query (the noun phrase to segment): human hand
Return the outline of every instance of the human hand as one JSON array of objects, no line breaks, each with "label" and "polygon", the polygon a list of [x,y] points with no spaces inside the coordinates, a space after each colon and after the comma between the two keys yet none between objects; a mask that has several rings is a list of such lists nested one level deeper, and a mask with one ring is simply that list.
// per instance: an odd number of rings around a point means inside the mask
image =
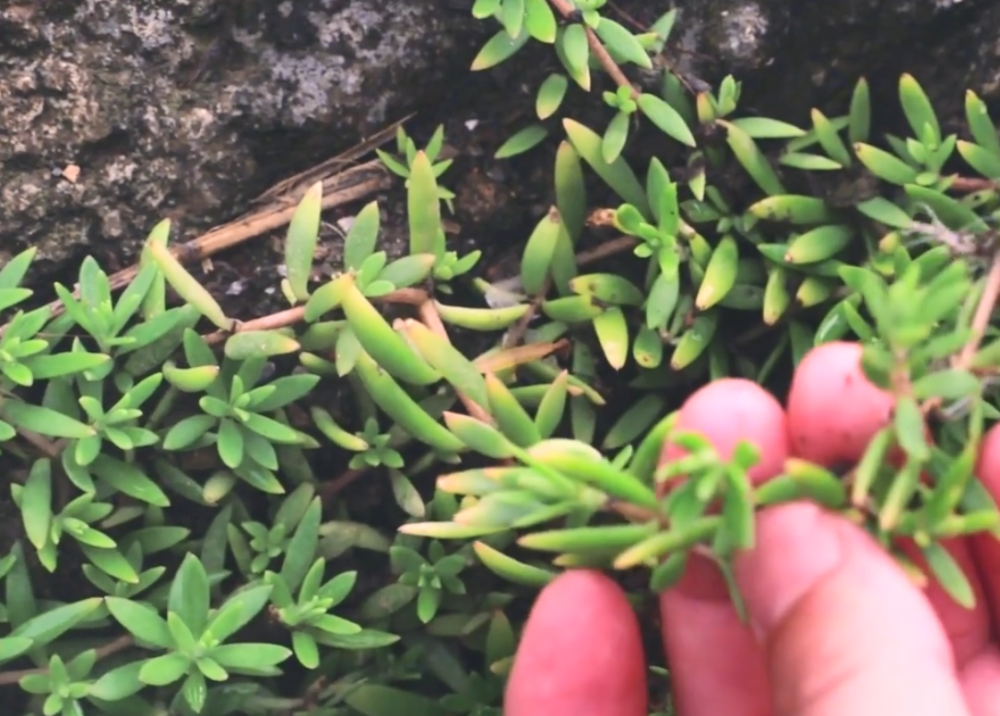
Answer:
[{"label": "human hand", "polygon": [[[660,596],[663,641],[671,672],[671,690],[680,716],[1000,716],[1000,652],[997,641],[1000,618],[1000,542],[986,534],[946,544],[973,584],[977,605],[971,610],[960,607],[934,581],[924,590],[914,585],[884,550],[860,528],[811,504],[798,503],[767,508],[758,516],[756,548],[736,558],[735,574],[752,626],[740,622],[718,569],[706,559],[692,557],[680,584]],[[647,671],[638,621],[619,586],[598,571],[574,570],[562,574],[542,591],[528,619],[508,682],[504,708],[505,716],[648,716]],[[750,474],[755,481],[778,475],[786,455],[793,454],[826,464],[859,457],[867,441],[888,418],[892,403],[859,375],[860,347],[843,343],[810,352],[795,375],[787,410],[749,381],[724,380],[702,389],[699,406],[680,415],[679,428],[701,431],[725,457],[741,439],[757,444],[763,458]],[[996,499],[1000,497],[1000,429],[997,425],[984,437],[977,474]]]}]

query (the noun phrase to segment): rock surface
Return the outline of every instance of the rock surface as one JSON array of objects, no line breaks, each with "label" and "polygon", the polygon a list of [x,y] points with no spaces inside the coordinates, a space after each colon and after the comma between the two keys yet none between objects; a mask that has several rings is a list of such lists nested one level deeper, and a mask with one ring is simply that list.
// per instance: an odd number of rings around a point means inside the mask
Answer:
[{"label": "rock surface", "polygon": [[468,66],[480,27],[468,14],[441,10],[438,3],[401,0],[297,0],[278,3],[236,0],[67,1],[7,5],[0,13],[0,248],[10,251],[36,244],[40,259],[62,262],[95,250],[104,259],[126,260],[158,218],[172,215],[189,232],[231,219],[245,202],[285,176],[310,167],[401,116],[443,96],[456,70]]},{"label": "rock surface", "polygon": [[[419,110],[428,128],[445,121],[462,132],[464,119],[476,117],[493,124],[492,135],[500,141],[524,123],[507,118],[508,105],[519,105],[522,118],[530,114],[534,89],[550,69],[551,50],[541,47],[528,61],[475,76],[468,71],[470,59],[496,27],[470,18],[471,0],[58,0],[44,3],[16,0],[0,8],[0,257],[34,244],[55,273],[92,252],[111,270],[130,264],[147,232],[162,216],[174,217],[184,239],[242,213],[248,200],[281,179],[314,165],[411,111]],[[746,108],[801,122],[810,106],[841,105],[862,72],[892,112],[899,72],[912,71],[938,105],[946,125],[960,113],[964,88],[972,88],[989,102],[1000,100],[1000,4],[986,0],[833,0],[819,4],[791,0],[682,0],[672,55],[679,66],[712,83],[731,72],[744,82]],[[491,196],[522,197],[519,172],[488,159],[495,145],[450,179],[468,195],[467,179],[475,174]],[[664,0],[620,0],[615,5],[621,22],[648,22],[670,7]],[[477,220],[489,223],[489,208]]]}]

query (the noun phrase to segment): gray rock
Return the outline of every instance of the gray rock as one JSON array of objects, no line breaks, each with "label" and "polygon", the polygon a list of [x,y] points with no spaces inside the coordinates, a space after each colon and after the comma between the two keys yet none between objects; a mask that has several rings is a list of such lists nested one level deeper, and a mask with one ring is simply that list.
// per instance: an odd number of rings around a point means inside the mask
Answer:
[{"label": "gray rock", "polygon": [[[245,202],[285,176],[315,164],[442,94],[454,76],[465,71],[483,28],[466,13],[443,10],[430,0],[288,0],[278,3],[249,0],[77,0],[13,5],[0,9],[0,246],[9,252],[28,245],[39,246],[39,259],[59,263],[92,251],[127,262],[150,228],[163,216],[173,216],[188,234],[235,217]],[[75,182],[62,174],[74,166],[80,169]]]}]

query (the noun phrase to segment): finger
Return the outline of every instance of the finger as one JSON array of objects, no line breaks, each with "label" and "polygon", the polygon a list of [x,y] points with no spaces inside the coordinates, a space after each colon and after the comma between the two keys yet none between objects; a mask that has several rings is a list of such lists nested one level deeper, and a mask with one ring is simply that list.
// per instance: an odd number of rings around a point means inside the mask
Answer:
[{"label": "finger", "polygon": [[[1000,623],[1000,540],[989,534],[979,534],[969,538],[972,553],[976,560],[986,596],[986,601],[994,623]],[[1000,503],[1000,424],[990,429],[983,438],[976,474],[992,497]]]},{"label": "finger", "polygon": [[671,675],[672,697],[680,716],[711,716],[716,713],[737,716],[771,716],[773,712],[764,656],[752,633],[737,615],[718,567],[703,557],[693,556],[685,575],[675,588],[661,594],[662,636]]},{"label": "finger", "polygon": [[736,575],[752,621],[764,645],[777,714],[808,716],[847,713],[862,716],[898,713],[910,716],[969,716],[949,642],[928,601],[884,551],[858,527],[809,503],[774,506],[760,514],[757,546],[737,559]]},{"label": "finger", "polygon": [[961,678],[966,696],[966,700],[972,713],[976,716],[1000,716],[1000,653],[995,646],[990,646],[977,656],[968,662],[962,672]]},{"label": "finger", "polygon": [[[861,366],[862,346],[856,343],[830,342],[811,350],[797,368],[789,394],[788,411],[792,449],[796,455],[828,466],[843,461],[852,464],[860,458],[874,434],[890,421],[894,403],[894,397],[868,381]],[[982,581],[973,579],[973,588],[978,593],[976,609],[967,610],[956,604],[933,579],[926,593],[947,633],[961,664],[981,651],[988,637],[989,610],[985,608]],[[965,543],[956,540],[949,546],[953,556],[974,575],[974,562]],[[924,561],[913,545],[903,545],[908,555],[919,563]]]},{"label": "finger", "polygon": [[[970,707],[976,716],[1000,716],[1000,654],[995,643],[967,662],[962,674],[962,680]],[[990,534],[980,534],[969,538],[968,543],[986,596],[982,598],[995,626],[1000,621],[1000,542]],[[984,436],[976,471],[977,476],[994,499],[1000,501],[1000,426],[994,426]]]},{"label": "finger", "polygon": [[[662,635],[672,676],[673,696],[681,716],[768,716],[772,713],[763,655],[752,634],[740,620],[733,606],[725,583],[717,567],[705,558],[693,554],[684,576],[677,586],[661,595]],[[751,478],[760,481],[779,473],[788,454],[787,429],[783,408],[771,395],[749,380],[728,379],[714,382],[693,394],[680,410],[676,430],[699,431],[711,442],[721,457],[728,458],[741,439],[757,445],[762,459],[750,472]],[[682,451],[668,442],[663,453],[663,461],[675,459]]]},{"label": "finger", "polygon": [[[745,441],[754,444],[760,453],[760,460],[748,472],[751,479],[760,482],[780,473],[789,454],[788,425],[784,410],[776,398],[758,385],[746,379],[727,378],[715,381],[699,389],[686,400],[679,411],[674,432],[700,432],[713,446],[719,456],[725,460],[730,459],[739,443]],[[668,440],[663,450],[661,463],[668,462],[682,456],[685,450]]]},{"label": "finger", "polygon": [[648,716],[646,665],[637,618],[624,594],[614,581],[599,572],[584,570],[571,570],[560,575],[543,589],[531,611],[515,656],[506,689],[503,713],[507,716]]},{"label": "finger", "polygon": [[921,551],[910,539],[899,545],[904,554],[922,569],[929,579],[924,593],[935,612],[950,643],[959,669],[963,668],[969,661],[978,656],[986,649],[990,641],[990,613],[980,576],[968,541],[964,539],[952,539],[941,542],[969,580],[974,591],[975,601],[973,608],[966,608],[955,601],[933,575]]},{"label": "finger", "polygon": [[839,342],[825,343],[809,351],[797,366],[789,391],[787,409],[791,446],[794,455],[828,467],[841,463],[853,464],[859,460],[875,433],[891,421],[895,398],[871,383],[865,375],[861,365],[862,347],[859,343]]}]

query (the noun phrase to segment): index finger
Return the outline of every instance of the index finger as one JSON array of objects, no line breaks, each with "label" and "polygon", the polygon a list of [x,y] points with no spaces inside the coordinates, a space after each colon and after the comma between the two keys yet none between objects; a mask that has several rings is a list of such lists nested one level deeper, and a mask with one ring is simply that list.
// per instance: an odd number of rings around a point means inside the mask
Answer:
[{"label": "index finger", "polygon": [[[747,626],[740,620],[718,567],[705,558],[692,554],[683,578],[677,586],[661,595],[662,635],[672,677],[673,693],[679,713],[685,716],[761,716],[771,713],[771,700],[763,652]],[[728,459],[739,442],[746,440],[760,449],[761,460],[749,473],[758,482],[780,473],[789,451],[785,411],[776,399],[755,383],[741,379],[723,379],[707,385],[691,396],[681,409],[675,431],[699,431],[710,441],[723,459]],[[683,452],[669,441],[664,449],[661,461],[674,460]]]}]

